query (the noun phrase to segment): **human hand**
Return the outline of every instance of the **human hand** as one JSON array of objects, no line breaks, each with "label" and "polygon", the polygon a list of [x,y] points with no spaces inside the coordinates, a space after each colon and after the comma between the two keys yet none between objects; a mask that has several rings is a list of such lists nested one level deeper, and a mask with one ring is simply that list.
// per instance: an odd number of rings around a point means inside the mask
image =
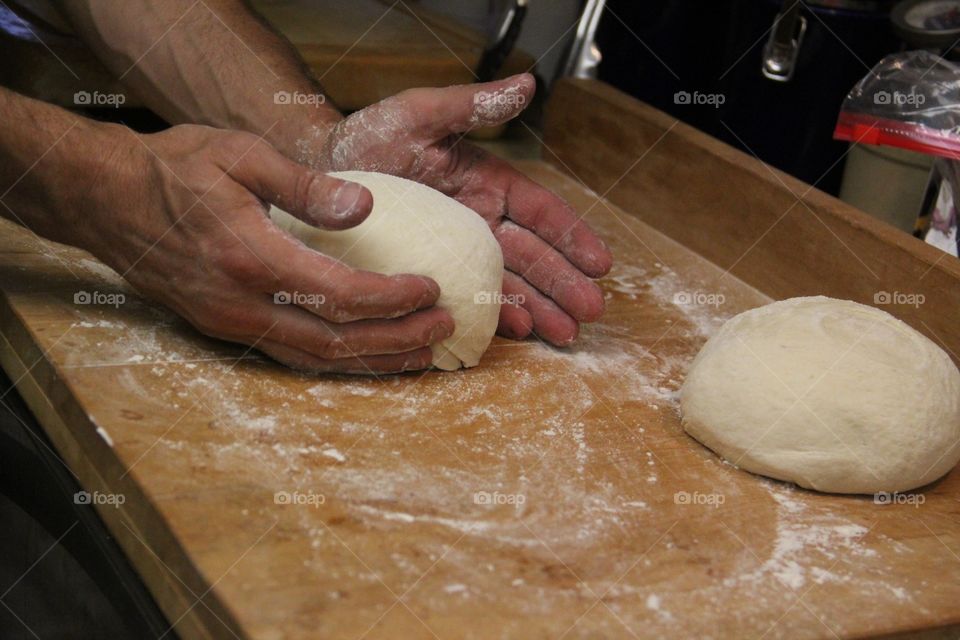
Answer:
[{"label": "human hand", "polygon": [[[254,135],[185,124],[157,134],[140,136],[111,124],[104,146],[112,150],[110,161],[90,185],[83,206],[94,218],[76,242],[117,270],[141,292],[169,306],[206,335],[250,345],[295,368],[317,371],[383,373],[427,368],[432,356],[429,346],[452,335],[454,322],[446,311],[433,307],[440,293],[436,282],[417,275],[388,276],[356,270],[310,249],[277,228],[267,216],[271,202],[311,225],[333,229],[347,228],[360,223],[370,213],[373,198],[365,188],[298,166]],[[275,298],[281,291],[289,294],[285,300]]]},{"label": "human hand", "polygon": [[532,331],[555,345],[567,345],[578,336],[579,322],[596,321],[604,311],[603,293],[591,279],[605,275],[613,262],[609,250],[567,203],[487,152],[461,141],[464,133],[475,128],[500,124],[516,116],[531,99],[535,89],[533,77],[525,74],[492,83],[404,91],[354,114],[336,124],[307,159],[312,166],[323,171],[354,170],[377,171],[409,178],[433,187],[473,209],[487,221],[502,247],[505,262],[504,295],[524,302],[501,306],[499,334],[514,338],[524,338]]}]

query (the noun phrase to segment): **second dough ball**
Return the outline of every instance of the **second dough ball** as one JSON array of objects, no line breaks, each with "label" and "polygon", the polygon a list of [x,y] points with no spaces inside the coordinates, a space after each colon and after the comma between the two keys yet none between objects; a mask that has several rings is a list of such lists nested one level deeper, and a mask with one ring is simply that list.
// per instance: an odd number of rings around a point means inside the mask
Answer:
[{"label": "second dough ball", "polygon": [[853,302],[822,297],[804,297],[781,301],[742,313],[726,322],[717,334],[710,338],[691,366],[681,392],[682,423],[688,433],[738,467],[825,492],[865,493],[905,491],[930,483],[949,471],[960,460],[960,372],[944,351],[926,337],[885,311]]}]

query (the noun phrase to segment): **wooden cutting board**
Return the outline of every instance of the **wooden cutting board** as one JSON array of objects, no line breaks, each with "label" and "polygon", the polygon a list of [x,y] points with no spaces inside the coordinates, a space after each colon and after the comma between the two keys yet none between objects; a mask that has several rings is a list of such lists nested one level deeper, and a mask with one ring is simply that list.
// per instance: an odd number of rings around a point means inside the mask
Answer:
[{"label": "wooden cutting board", "polygon": [[[562,86],[549,126],[593,117],[608,129],[547,130],[548,144],[569,168],[575,144],[587,155],[607,147],[606,162],[631,159],[604,175],[598,160],[589,170],[647,195],[620,209],[570,175],[544,162],[523,162],[519,168],[568,199],[610,243],[618,263],[603,283],[609,312],[570,349],[496,339],[479,367],[466,371],[367,378],[304,376],[285,369],[239,347],[203,338],[173,316],[136,297],[114,273],[80,251],[46,243],[7,223],[0,228],[0,359],[67,464],[88,491],[124,495],[124,505],[96,507],[147,583],[178,634],[185,638],[518,638],[675,637],[854,638],[914,631],[933,637],[955,637],[960,627],[960,473],[955,471],[903,504],[877,505],[868,497],[824,496],[746,473],[721,462],[680,430],[676,396],[691,358],[725,318],[772,299],[641,220],[684,215],[668,203],[704,186],[671,181],[669,159],[712,163],[709,180],[739,188],[766,179],[758,164],[675,122],[650,138],[642,155],[626,153],[666,117],[591,83]],[[778,278],[807,267],[785,252],[768,265]],[[104,301],[127,297],[119,306],[75,304],[83,292]],[[873,234],[869,219],[841,207],[837,211]],[[744,207],[758,217],[766,205],[743,192]],[[816,246],[831,261],[844,248],[825,240]],[[955,273],[949,263],[935,266],[930,282]],[[826,217],[817,193],[803,201]],[[702,294],[714,296],[709,304],[682,304]],[[908,245],[918,264],[933,255]],[[849,244],[851,236],[838,224],[830,228]],[[630,131],[616,130],[613,115]]]}]

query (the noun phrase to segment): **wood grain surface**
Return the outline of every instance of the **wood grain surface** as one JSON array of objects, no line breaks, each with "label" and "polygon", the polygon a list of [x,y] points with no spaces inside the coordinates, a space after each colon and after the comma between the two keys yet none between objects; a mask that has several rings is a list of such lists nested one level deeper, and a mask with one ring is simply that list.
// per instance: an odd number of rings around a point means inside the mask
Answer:
[{"label": "wood grain surface", "polygon": [[[652,199],[612,204],[548,163],[524,161],[519,168],[568,199],[610,243],[618,262],[603,284],[609,312],[569,349],[496,339],[479,367],[467,371],[366,378],[307,376],[282,368],[245,348],[203,338],[171,314],[141,300],[113,272],[80,251],[44,242],[10,223],[0,226],[0,359],[69,467],[96,501],[123,494],[124,505],[96,507],[183,638],[597,638],[601,637],[854,638],[908,633],[912,637],[956,637],[960,624],[960,477],[958,471],[898,504],[876,504],[868,497],[822,496],[729,467],[682,432],[676,395],[691,357],[726,318],[772,299],[641,220],[661,221],[668,211],[667,189],[676,193],[675,216],[687,202],[689,185],[672,179],[659,147],[637,162],[622,182],[666,181]],[[769,271],[799,279],[813,267],[793,256],[764,253]],[[709,169],[718,181],[733,184],[756,162],[745,158],[740,168],[718,162]],[[839,265],[844,246],[823,243],[808,258]],[[712,213],[737,218],[758,206],[744,190],[737,205]],[[696,151],[671,138],[666,152],[686,163]],[[604,133],[570,130],[584,153],[593,153],[587,138]],[[548,143],[568,155],[573,144],[548,130]],[[883,237],[867,218],[864,234]],[[687,145],[706,144],[689,131]],[[825,274],[823,288],[836,286]]]}]

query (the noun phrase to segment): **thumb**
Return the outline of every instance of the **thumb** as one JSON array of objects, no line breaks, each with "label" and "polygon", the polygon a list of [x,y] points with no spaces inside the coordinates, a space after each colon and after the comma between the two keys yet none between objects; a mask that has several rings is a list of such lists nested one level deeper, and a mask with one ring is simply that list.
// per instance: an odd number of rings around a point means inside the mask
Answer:
[{"label": "thumb", "polygon": [[307,224],[326,229],[339,230],[357,226],[372,212],[373,198],[370,192],[359,184],[339,179],[304,167],[290,160],[265,143],[261,143],[241,158],[228,172],[231,177],[266,202],[276,205]]},{"label": "thumb", "polygon": [[438,139],[453,133],[461,133],[477,128],[498,125],[510,120],[523,111],[530,102],[535,92],[535,81],[532,75],[523,73],[501,80],[485,83],[453,86],[439,89],[412,89],[399,94],[397,98],[411,119],[418,132],[431,138]]}]

